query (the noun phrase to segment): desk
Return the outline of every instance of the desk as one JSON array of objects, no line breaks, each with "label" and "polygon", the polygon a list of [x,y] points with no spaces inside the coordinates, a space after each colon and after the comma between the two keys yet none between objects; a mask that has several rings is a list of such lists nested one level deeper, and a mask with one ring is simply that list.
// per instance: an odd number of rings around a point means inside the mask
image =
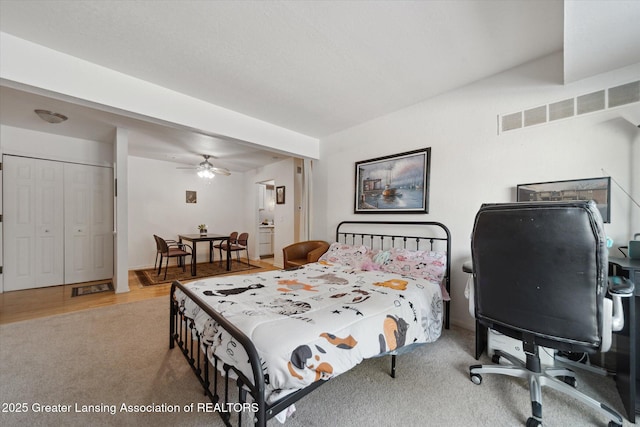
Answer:
[{"label": "desk", "polygon": [[[194,276],[196,275],[197,263],[197,242],[209,242],[209,263],[213,262],[213,242],[218,241],[222,242],[229,239],[229,235],[224,235],[208,233],[206,234],[194,234],[178,235],[179,241],[181,244],[183,240],[192,242],[193,250],[192,258],[194,259],[192,274]],[[230,269],[230,252],[227,250],[226,267],[228,272]]]},{"label": "desk", "polygon": [[[475,359],[478,360],[484,351],[487,346],[488,336],[488,328],[484,326],[477,320],[475,320]],[[467,288],[474,286],[472,275],[473,275],[473,265],[471,260],[465,261],[462,266],[462,271],[468,274]],[[470,315],[474,316],[470,308]]]},{"label": "desk", "polygon": [[610,274],[627,277],[635,283],[634,298],[623,298],[623,306],[625,318],[624,329],[616,334],[616,384],[624,405],[627,412],[629,421],[635,422],[635,415],[640,413],[640,400],[637,393],[640,388],[640,354],[639,341],[637,336],[640,331],[640,316],[636,316],[640,310],[640,259],[609,257]]}]

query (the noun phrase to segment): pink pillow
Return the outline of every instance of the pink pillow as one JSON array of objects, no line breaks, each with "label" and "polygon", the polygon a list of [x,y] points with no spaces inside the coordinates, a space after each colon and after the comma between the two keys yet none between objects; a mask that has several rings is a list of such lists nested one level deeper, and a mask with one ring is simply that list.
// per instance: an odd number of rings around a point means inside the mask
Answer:
[{"label": "pink pillow", "polygon": [[446,254],[439,252],[431,251],[400,249],[395,248],[390,250],[390,256],[388,261],[382,265],[382,270],[385,271],[415,277],[421,277],[434,282],[441,282],[444,276],[446,268]]},{"label": "pink pillow", "polygon": [[359,267],[362,263],[371,259],[370,251],[365,245],[352,245],[336,242],[331,244],[328,250],[318,260],[330,263],[341,264],[353,267]]}]

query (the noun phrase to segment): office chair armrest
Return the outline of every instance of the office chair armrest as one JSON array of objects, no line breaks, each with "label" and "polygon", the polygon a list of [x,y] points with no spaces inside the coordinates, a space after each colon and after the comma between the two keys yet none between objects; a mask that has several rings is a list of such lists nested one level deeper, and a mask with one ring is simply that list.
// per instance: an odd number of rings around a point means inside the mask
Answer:
[{"label": "office chair armrest", "polygon": [[627,278],[620,276],[609,276],[608,281],[608,290],[611,295],[617,295],[621,297],[629,297],[633,295],[635,284]]},{"label": "office chair armrest", "polygon": [[468,288],[468,310],[471,317],[475,318],[475,293],[474,284],[471,282]]},{"label": "office chair armrest", "polygon": [[624,325],[624,313],[621,300],[624,297],[629,297],[633,295],[634,287],[634,283],[624,277],[616,276],[610,276],[608,279],[608,288],[613,304],[611,322],[611,330],[615,332],[623,329]]},{"label": "office chair armrest", "polygon": [[472,261],[467,261],[463,263],[462,268],[463,272],[468,274],[467,282],[465,289],[465,296],[468,300],[468,310],[471,317],[475,318],[475,298],[474,294],[475,292],[473,278],[473,268]]}]

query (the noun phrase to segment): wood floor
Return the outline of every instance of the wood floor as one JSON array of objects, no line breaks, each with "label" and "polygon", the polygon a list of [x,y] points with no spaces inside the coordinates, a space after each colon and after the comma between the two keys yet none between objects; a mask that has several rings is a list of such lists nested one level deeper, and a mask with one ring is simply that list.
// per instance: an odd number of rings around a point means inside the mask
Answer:
[{"label": "wood floor", "polygon": [[[95,283],[101,283],[105,281],[91,282],[79,284],[54,286],[44,288],[6,292],[0,294],[0,324],[4,324],[53,315],[123,303],[133,302],[156,297],[169,295],[171,284],[163,284],[151,286],[142,286],[134,272],[129,270],[129,292],[117,294],[111,291],[74,297],[72,297],[72,289],[77,287]],[[251,273],[276,269],[271,262],[252,260],[252,264],[257,264],[262,268],[259,270],[251,270]],[[247,274],[242,272],[233,274]]]}]

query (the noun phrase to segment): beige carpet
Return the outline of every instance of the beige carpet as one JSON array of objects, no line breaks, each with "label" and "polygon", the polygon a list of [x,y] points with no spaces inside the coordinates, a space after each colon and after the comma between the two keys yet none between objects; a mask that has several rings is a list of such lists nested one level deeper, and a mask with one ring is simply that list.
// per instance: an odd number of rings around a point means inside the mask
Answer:
[{"label": "beige carpet", "polygon": [[240,261],[232,259],[230,265],[230,270],[226,270],[226,262],[215,261],[212,263],[198,263],[196,269],[197,275],[192,277],[189,264],[186,267],[184,272],[182,268],[175,265],[170,265],[167,270],[166,279],[165,278],[165,270],[163,266],[160,276],[157,273],[157,269],[151,268],[152,269],[135,270],[135,273],[143,286],[153,285],[173,282],[175,280],[183,281],[188,281],[196,279],[256,269],[260,267],[246,263],[245,261]]},{"label": "beige carpet", "polygon": [[[195,377],[178,349],[168,350],[168,302],[166,297],[90,310],[0,326],[0,403],[26,403],[27,413],[0,413],[0,426],[223,426],[215,413],[127,413],[120,410],[122,405],[176,405],[181,408],[192,403],[207,402]],[[297,403],[297,413],[284,425],[289,427],[328,426],[523,426],[530,411],[529,394],[522,380],[487,375],[480,387],[470,383],[467,366],[476,362],[472,356],[473,333],[454,328],[445,332],[437,343],[423,346],[411,353],[398,358],[398,377],[394,380],[388,375],[390,362],[387,357],[366,361],[351,371],[330,381]],[[581,404],[552,391],[545,391],[543,398],[546,426],[575,426],[606,425],[606,420]],[[623,410],[612,379],[581,372],[578,386],[618,410]],[[117,405],[116,413],[36,413],[37,405],[70,405],[74,412],[76,405]],[[269,426],[281,425],[273,419]]]}]

